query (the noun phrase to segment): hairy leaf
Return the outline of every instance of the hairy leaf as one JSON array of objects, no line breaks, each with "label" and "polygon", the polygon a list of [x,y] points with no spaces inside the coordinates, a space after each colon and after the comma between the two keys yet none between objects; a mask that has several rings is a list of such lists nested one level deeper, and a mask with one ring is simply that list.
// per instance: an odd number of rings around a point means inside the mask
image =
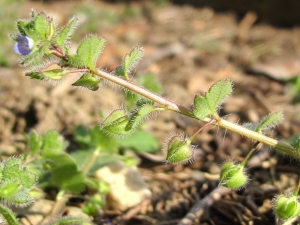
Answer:
[{"label": "hairy leaf", "polygon": [[248,129],[252,130],[256,132],[262,133],[275,127],[283,120],[283,113],[282,111],[278,111],[269,114],[259,121],[259,123],[254,123],[256,124],[251,123],[247,123],[243,124],[244,127]]},{"label": "hairy leaf", "polygon": [[135,47],[129,54],[126,54],[121,65],[117,67],[115,71],[114,72],[115,75],[125,77],[123,78],[128,79],[128,75],[136,64],[139,62],[143,55],[144,51],[144,49],[139,47]]},{"label": "hairy leaf", "polygon": [[35,41],[45,41],[50,40],[54,33],[54,26],[53,19],[49,17],[44,13],[43,12],[39,13],[34,12],[29,20],[19,20],[17,23],[17,27],[19,31],[23,36],[27,36],[31,38]]},{"label": "hairy leaf", "polygon": [[65,143],[63,139],[56,130],[50,130],[44,135],[44,139],[42,147],[42,156],[45,157],[52,157],[60,154],[64,152],[65,148]]},{"label": "hairy leaf", "polygon": [[126,127],[126,129],[133,130],[137,128],[146,118],[150,113],[156,110],[154,106],[152,105],[145,104],[141,106],[134,110],[130,113],[130,118]]},{"label": "hairy leaf", "polygon": [[42,14],[38,14],[34,19],[34,29],[35,31],[38,35],[41,40],[46,40],[47,38],[47,32],[49,29],[50,24],[49,23],[47,19],[45,14],[43,12]]},{"label": "hairy leaf", "polygon": [[120,136],[128,135],[131,131],[130,129],[127,129],[127,125],[129,121],[129,119],[126,111],[122,109],[116,109],[107,116],[100,124],[100,129],[110,134]]},{"label": "hairy leaf", "polygon": [[205,118],[206,116],[211,115],[214,117],[218,117],[217,112],[220,106],[223,102],[232,92],[232,84],[230,80],[226,79],[223,79],[218,81],[212,85],[207,93],[203,96],[199,96],[199,95],[195,96],[193,113],[196,118],[200,119],[200,120]]},{"label": "hairy leaf", "polygon": [[[68,73],[68,71],[61,67],[59,63],[55,62],[51,62],[46,65],[43,65],[42,68],[34,69],[31,71],[26,72],[25,76],[29,76],[33,79],[45,80],[46,79],[59,80],[63,77]],[[41,67],[40,65],[39,67]]]},{"label": "hairy leaf", "polygon": [[55,38],[55,42],[58,47],[59,47],[63,54],[65,54],[65,45],[66,43],[71,37],[72,36],[77,25],[78,19],[77,17],[72,17],[74,18],[71,18],[66,26],[60,30],[58,34]]},{"label": "hairy leaf", "polygon": [[104,38],[100,38],[94,35],[91,35],[84,39],[79,46],[77,50],[76,55],[70,55],[69,58],[69,65],[77,68],[88,68],[92,70],[95,70],[95,64],[104,47],[105,43],[105,39]]},{"label": "hairy leaf", "polygon": [[30,189],[36,182],[36,176],[25,168],[23,165],[23,160],[17,156],[1,162],[0,170],[1,174],[0,191],[0,197],[7,202],[11,204],[18,205],[27,205],[32,203],[33,199],[28,194]]},{"label": "hairy leaf", "polygon": [[40,72],[42,76],[49,78],[53,80],[59,80],[63,77],[69,72],[65,70],[60,66],[60,64],[56,62],[54,62],[47,65],[38,72]]},{"label": "hairy leaf", "polygon": [[257,132],[261,132],[272,129],[273,128],[277,126],[283,119],[283,112],[281,111],[276,111],[278,112],[271,113],[269,114],[260,121],[257,126],[256,130]]},{"label": "hairy leaf", "polygon": [[29,153],[32,154],[36,154],[40,152],[42,144],[42,136],[41,136],[34,132],[32,132],[26,137],[29,150]]},{"label": "hairy leaf", "polygon": [[99,86],[100,81],[101,83],[101,78],[96,76],[92,76],[94,75],[90,73],[86,73],[79,78],[76,82],[71,85],[75,86],[79,86],[87,88],[90,90],[94,91],[98,90]]}]

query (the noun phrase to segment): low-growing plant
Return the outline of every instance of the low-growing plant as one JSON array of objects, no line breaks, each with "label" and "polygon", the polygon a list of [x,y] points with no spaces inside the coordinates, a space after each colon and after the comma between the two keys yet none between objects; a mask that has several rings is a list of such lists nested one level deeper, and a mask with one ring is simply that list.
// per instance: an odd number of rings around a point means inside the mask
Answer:
[{"label": "low-growing plant", "polygon": [[[83,87],[93,91],[98,90],[100,83],[104,81],[117,85],[120,89],[129,94],[133,93],[131,100],[135,102],[135,107],[121,107],[114,110],[101,121],[98,127],[87,129],[79,126],[75,132],[75,138],[80,144],[82,150],[72,155],[75,159],[83,156],[75,154],[84,154],[88,160],[82,165],[78,165],[71,156],[64,151],[65,145],[56,131],[50,131],[41,136],[34,133],[29,134],[30,151],[26,158],[33,154],[41,154],[40,158],[34,161],[29,171],[19,174],[21,181],[25,176],[31,177],[32,182],[24,184],[9,180],[3,182],[1,192],[6,202],[11,202],[16,194],[21,191],[24,196],[28,196],[28,191],[35,183],[34,174],[38,174],[42,185],[50,172],[52,184],[60,189],[58,197],[62,197],[64,192],[80,193],[86,185],[96,189],[101,193],[105,193],[102,182],[92,179],[85,175],[93,172],[92,167],[97,157],[105,158],[104,149],[109,141],[111,152],[126,143],[124,139],[118,142],[110,142],[110,137],[126,137],[130,135],[136,135],[140,126],[151,114],[169,110],[205,123],[196,133],[191,136],[175,134],[169,138],[165,147],[166,153],[165,163],[180,164],[192,162],[197,153],[192,143],[193,139],[206,127],[212,125],[232,131],[255,141],[248,154],[242,162],[228,161],[223,164],[220,176],[220,184],[228,188],[239,189],[244,188],[249,181],[247,169],[247,162],[260,144],[266,145],[293,158],[300,159],[300,138],[295,138],[291,144],[264,135],[265,131],[274,129],[283,119],[283,112],[279,111],[271,113],[263,118],[259,123],[239,125],[228,121],[219,116],[219,111],[223,103],[233,90],[233,83],[228,79],[222,79],[213,84],[204,95],[195,95],[192,108],[187,108],[173,102],[146,88],[132,82],[132,71],[143,55],[143,48],[137,46],[124,56],[122,63],[113,72],[106,72],[96,67],[96,63],[106,43],[105,39],[96,35],[88,35],[79,45],[75,53],[71,54],[69,41],[75,31],[77,24],[77,18],[73,17],[65,27],[59,29],[53,19],[44,13],[32,11],[28,20],[21,20],[17,22],[18,33],[9,36],[15,41],[14,51],[21,55],[20,64],[29,68],[25,75],[33,79],[58,81],[67,74],[80,73],[81,77],[71,85]],[[273,201],[274,214],[280,219],[285,220],[299,215],[298,186],[292,194],[276,196]],[[89,205],[100,205],[99,196],[95,195],[85,206],[85,211],[92,214],[95,209]],[[11,161],[18,161],[14,165],[23,171],[22,162],[19,158],[13,158],[2,163],[2,168]],[[2,180],[6,177],[4,173],[11,173],[12,167],[2,170]],[[25,204],[30,204],[33,200],[29,197],[22,199]],[[12,213],[1,212],[2,215],[9,215],[13,217]],[[127,139],[127,144],[133,142]],[[33,168],[38,168],[33,172]]]}]

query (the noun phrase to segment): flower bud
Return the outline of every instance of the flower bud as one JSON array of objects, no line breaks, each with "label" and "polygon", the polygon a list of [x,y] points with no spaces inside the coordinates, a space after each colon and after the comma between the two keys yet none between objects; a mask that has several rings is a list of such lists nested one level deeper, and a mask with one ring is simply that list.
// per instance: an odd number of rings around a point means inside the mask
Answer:
[{"label": "flower bud", "polygon": [[185,163],[193,161],[195,155],[195,151],[194,146],[191,145],[191,141],[187,138],[185,138],[181,136],[175,135],[169,139],[166,149],[167,150],[166,163],[177,164],[185,164]]},{"label": "flower bud", "polygon": [[300,204],[298,200],[298,197],[294,195],[284,196],[286,195],[280,194],[282,195],[275,196],[275,198],[273,200],[273,208],[274,212],[279,219],[283,219],[284,220],[292,218],[298,216],[300,213]]},{"label": "flower bud", "polygon": [[236,164],[233,162],[230,161],[223,164],[220,176],[220,184],[228,188],[243,188],[248,182],[248,176],[246,173],[245,167],[241,164]]}]

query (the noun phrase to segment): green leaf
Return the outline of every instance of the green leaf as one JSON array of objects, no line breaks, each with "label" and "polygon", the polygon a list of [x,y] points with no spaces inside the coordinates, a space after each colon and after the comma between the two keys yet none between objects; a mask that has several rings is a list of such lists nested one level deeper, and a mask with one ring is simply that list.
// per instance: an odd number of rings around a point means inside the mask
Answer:
[{"label": "green leaf", "polygon": [[140,130],[138,130],[129,136],[124,138],[121,143],[122,148],[127,149],[131,149],[138,152],[144,152],[155,153],[159,149],[159,145],[157,141],[154,136],[147,132]]},{"label": "green leaf", "polygon": [[74,140],[78,143],[79,143],[82,148],[88,148],[91,144],[91,137],[89,133],[89,131],[85,126],[81,125],[80,125],[76,127],[73,132]]},{"label": "green leaf", "polygon": [[74,18],[71,18],[66,26],[60,30],[58,34],[55,38],[55,42],[58,47],[60,48],[64,56],[65,52],[65,46],[66,42],[70,39],[74,32],[77,25],[78,19],[77,17],[72,17]]},{"label": "green leaf", "polygon": [[79,78],[76,82],[71,85],[76,86],[81,86],[89,89],[90,90],[94,91],[98,90],[99,86],[100,81],[101,83],[101,78],[96,76],[92,76],[94,75],[90,73],[86,73]]},{"label": "green leaf", "polygon": [[243,124],[244,127],[248,129],[252,130],[256,132],[262,133],[275,127],[283,120],[283,113],[282,111],[278,111],[269,114],[259,121],[259,123],[253,124],[254,123],[249,123]]},{"label": "green leaf", "polygon": [[0,204],[0,220],[1,224],[17,225],[19,224],[17,219],[13,212],[6,206],[2,204]]},{"label": "green leaf", "polygon": [[218,118],[217,112],[220,106],[223,102],[232,92],[232,84],[230,80],[228,79],[223,79],[218,81],[212,85],[207,93],[203,96],[196,95],[194,101],[194,106],[193,113],[195,117],[201,120],[205,118],[206,116],[211,115],[215,118]]},{"label": "green leaf", "polygon": [[21,35],[23,36],[27,36],[33,39],[34,40],[35,40],[37,39],[33,37],[37,37],[36,36],[34,28],[34,24],[33,21],[25,20],[20,20],[18,21],[17,22],[17,28]]},{"label": "green leaf", "polygon": [[44,135],[44,139],[42,147],[42,156],[47,158],[52,157],[56,155],[58,155],[64,152],[66,144],[62,136],[60,136],[58,132],[55,130],[50,130]]},{"label": "green leaf", "polygon": [[23,166],[23,160],[18,157],[14,157],[2,162],[1,163],[0,170],[1,174],[0,191],[0,197],[11,204],[18,205],[27,205],[32,203],[33,199],[28,194],[30,189],[36,182],[36,175],[27,170],[27,168]]},{"label": "green leaf", "polygon": [[91,35],[84,39],[79,46],[77,50],[76,55],[70,55],[69,58],[69,62],[70,66],[78,68],[88,68],[93,71],[97,70],[95,68],[95,64],[104,47],[105,43],[105,39],[104,38],[100,38],[94,35]]},{"label": "green leaf", "polygon": [[33,71],[29,71],[24,75],[29,76],[33,79],[45,80],[46,79],[59,80],[63,77],[68,73],[68,71],[62,68],[59,63],[55,62],[51,62],[39,69],[34,69]]},{"label": "green leaf", "polygon": [[145,104],[141,106],[134,110],[130,113],[130,118],[127,125],[126,124],[126,129],[131,130],[135,130],[146,118],[150,113],[156,110],[156,109],[153,105]]},{"label": "green leaf", "polygon": [[32,154],[36,154],[40,152],[42,144],[42,136],[41,136],[34,132],[31,132],[26,138],[28,147],[29,149],[29,153]]},{"label": "green leaf", "polygon": [[156,108],[151,104],[143,104],[141,106],[129,113],[122,109],[119,109],[115,110],[104,119],[100,125],[100,129],[101,129],[110,134],[112,134],[118,136],[125,136],[130,134],[135,131],[138,127],[146,118],[151,112],[165,110],[161,108]]},{"label": "green leaf", "polygon": [[257,126],[256,131],[261,133],[261,132],[272,129],[273,128],[277,126],[283,119],[283,112],[281,111],[276,111],[278,112],[271,113],[262,119]]},{"label": "green leaf", "polygon": [[84,190],[84,176],[82,172],[78,170],[77,164],[75,162],[70,156],[64,153],[50,157],[48,158],[53,161],[50,163],[53,181],[54,181],[55,185],[64,190],[68,190],[72,192],[73,193],[78,193]]},{"label": "green leaf", "polygon": [[34,20],[34,29],[37,34],[38,34],[40,39],[42,40],[46,40],[47,38],[47,32],[49,29],[49,22],[48,22],[45,14],[43,13],[37,15]]},{"label": "green leaf", "polygon": [[122,109],[116,109],[107,116],[100,124],[100,129],[110,134],[118,136],[122,136],[127,135],[131,133],[131,129],[128,129],[127,126],[129,119],[128,115],[126,111]]},{"label": "green leaf", "polygon": [[59,65],[61,64],[54,62],[49,64],[42,69],[40,71],[41,75],[45,77],[49,78],[53,80],[59,80],[63,77],[69,72],[65,70]]},{"label": "green leaf", "polygon": [[144,51],[144,49],[139,47],[135,47],[129,54],[126,54],[121,65],[117,67],[115,71],[113,72],[115,75],[125,77],[123,78],[128,79],[128,75],[137,63],[139,62],[143,55]]},{"label": "green leaf", "polygon": [[35,41],[43,41],[50,40],[54,33],[54,26],[53,19],[49,17],[44,13],[43,12],[39,13],[32,11],[32,15],[30,20],[19,20],[17,23],[17,27],[19,31],[23,36],[27,36],[31,38]]},{"label": "green leaf", "polygon": [[28,171],[27,170],[23,165],[23,163],[22,159],[18,157],[13,157],[15,158],[10,158],[2,163],[5,165],[2,172],[2,181],[5,182],[14,181],[14,182],[18,181],[17,183],[22,186],[22,188],[28,189],[32,187],[35,183],[36,179],[35,175]]}]

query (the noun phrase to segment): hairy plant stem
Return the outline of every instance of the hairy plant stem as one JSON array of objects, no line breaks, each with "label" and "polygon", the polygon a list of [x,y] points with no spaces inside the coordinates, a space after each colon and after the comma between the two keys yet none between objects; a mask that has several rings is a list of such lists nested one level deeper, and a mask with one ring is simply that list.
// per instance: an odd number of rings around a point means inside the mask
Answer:
[{"label": "hairy plant stem", "polygon": [[[105,79],[121,86],[146,98],[151,100],[161,105],[167,109],[184,115],[193,118],[198,119],[193,116],[192,110],[166,99],[146,89],[121,78],[101,70],[97,70],[94,74]],[[277,150],[296,158],[300,159],[300,154],[296,152],[292,146],[281,141],[271,138],[259,133],[250,130],[237,124],[222,119],[217,120],[214,124],[222,128],[232,131],[248,138],[259,142],[269,146]],[[204,118],[202,121],[208,123],[213,119],[208,118]]]}]

